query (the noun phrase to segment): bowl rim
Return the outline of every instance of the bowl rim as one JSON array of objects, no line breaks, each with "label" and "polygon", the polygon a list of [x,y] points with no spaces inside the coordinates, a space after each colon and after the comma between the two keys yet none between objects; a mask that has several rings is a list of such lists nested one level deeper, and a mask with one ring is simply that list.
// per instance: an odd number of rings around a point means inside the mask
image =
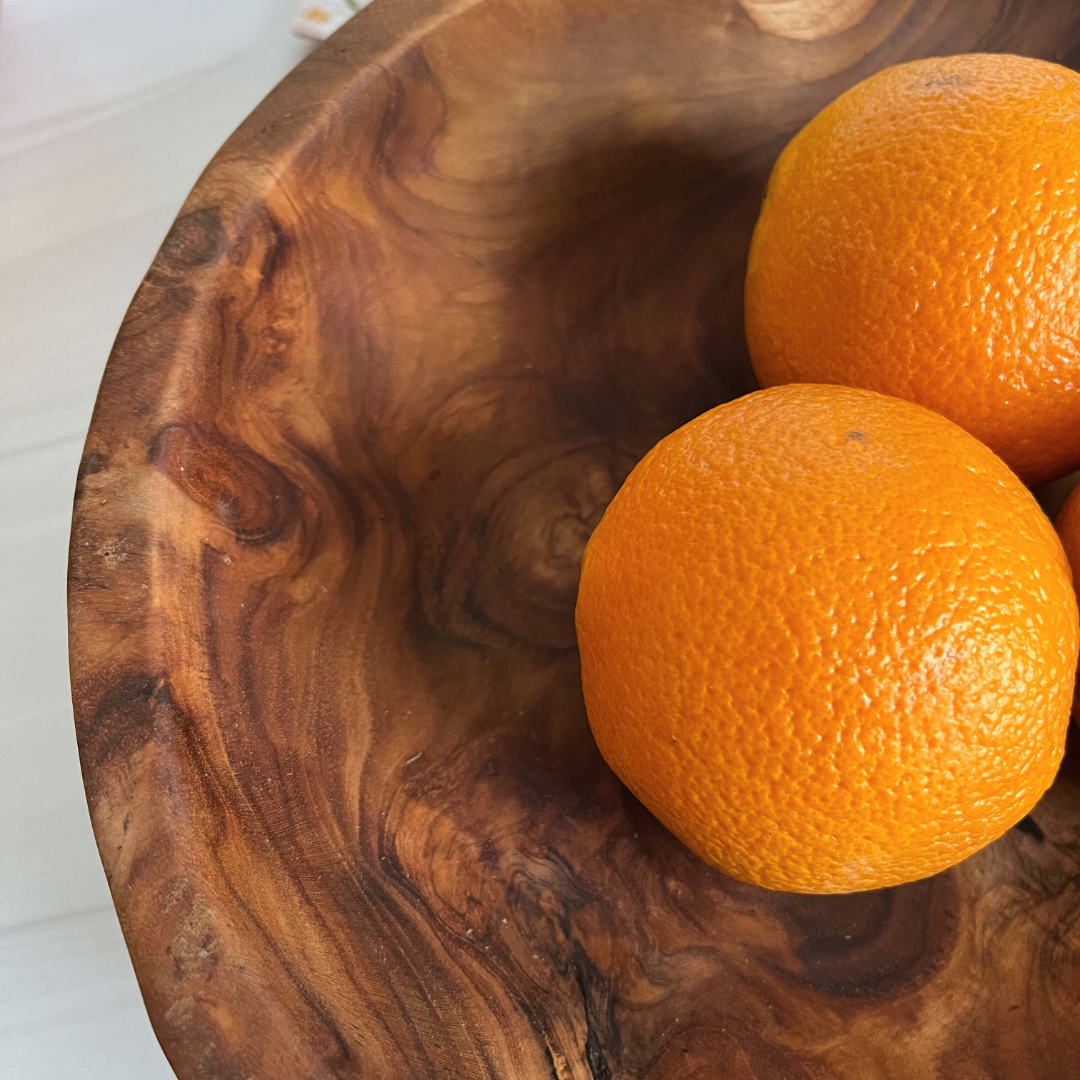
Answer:
[{"label": "bowl rim", "polygon": [[[202,1075],[196,1064],[201,1049],[177,1038],[164,1016],[168,1002],[152,990],[150,975],[157,964],[143,946],[154,935],[138,895],[125,880],[117,838],[129,825],[100,792],[128,766],[139,744],[138,713],[113,710],[108,721],[109,757],[103,758],[96,743],[104,712],[121,696],[151,707],[170,706],[162,661],[162,628],[151,620],[159,560],[136,558],[130,549],[155,499],[151,487],[155,470],[147,451],[161,423],[159,408],[173,369],[185,352],[187,331],[198,322],[227,269],[226,253],[299,154],[325,129],[340,98],[364,91],[404,54],[446,23],[488,0],[377,0],[359,12],[290,71],[253,110],[212,157],[187,196],[123,317],[99,385],[76,480],[68,554],[67,597],[69,671],[76,735],[90,819],[114,905],[152,1026],[171,1065],[180,1076]],[[165,287],[189,290],[190,304],[177,316],[161,301]],[[197,832],[176,832],[170,837],[178,852],[197,844]],[[204,222],[210,222],[217,242],[208,245]]]}]

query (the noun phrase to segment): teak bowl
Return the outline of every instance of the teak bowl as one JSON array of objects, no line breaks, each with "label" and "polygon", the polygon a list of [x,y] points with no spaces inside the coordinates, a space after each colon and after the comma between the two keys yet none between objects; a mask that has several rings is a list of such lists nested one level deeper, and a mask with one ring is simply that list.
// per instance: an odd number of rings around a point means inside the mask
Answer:
[{"label": "teak bowl", "polygon": [[214,158],[166,239],[124,322],[102,384],[81,470],[71,550],[70,618],[73,691],[88,803],[119,916],[155,1030],[181,1080],[824,1080],[1019,1080],[1080,1077],[1080,772],[1074,756],[1030,820],[952,872],[896,890],[822,899],[744,887],[703,866],[643,809],[600,760],[583,715],[572,616],[581,546],[632,463],[661,436],[712,405],[753,388],[740,324],[743,263],[765,177],[783,143],[828,100],[878,68],[928,53],[1002,49],[1080,63],[1080,4],[1064,0],[377,0],[285,80]]}]

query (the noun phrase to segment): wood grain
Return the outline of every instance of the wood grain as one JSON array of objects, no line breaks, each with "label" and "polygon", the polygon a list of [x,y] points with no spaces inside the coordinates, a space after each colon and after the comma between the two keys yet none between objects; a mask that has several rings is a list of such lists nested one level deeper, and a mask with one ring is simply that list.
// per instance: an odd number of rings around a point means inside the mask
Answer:
[{"label": "wood grain", "polygon": [[104,377],[79,480],[71,552],[70,609],[73,692],[88,800],[103,861],[154,1027],[181,1080],[369,1078],[483,1080],[1075,1080],[1080,1052],[1080,764],[1075,753],[1029,821],[954,871],[901,889],[848,897],[804,898],[748,888],[707,869],[657,824],[601,763],[584,719],[571,620],[584,539],[633,462],[661,436],[709,406],[752,389],[739,315],[744,257],[764,179],[782,144],[825,102],[875,69],[922,54],[996,48],[1080,62],[1080,10],[1069,0],[880,0],[845,30],[802,42],[762,31],[735,0],[377,0],[283,83],[225,146],[193,191],[132,304]]}]

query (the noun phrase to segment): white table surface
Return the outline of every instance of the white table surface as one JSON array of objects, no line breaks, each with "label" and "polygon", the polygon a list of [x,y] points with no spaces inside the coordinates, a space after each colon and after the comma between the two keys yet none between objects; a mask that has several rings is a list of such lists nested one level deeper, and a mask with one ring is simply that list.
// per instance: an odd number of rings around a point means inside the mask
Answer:
[{"label": "white table surface", "polygon": [[289,35],[297,0],[1,0],[0,5],[0,1080],[166,1080],[173,1075],[154,1039],[119,930],[89,825],[74,738],[66,655],[65,591],[66,551],[76,470],[99,379],[123,313],[184,197],[211,155],[243,118],[310,47]]}]

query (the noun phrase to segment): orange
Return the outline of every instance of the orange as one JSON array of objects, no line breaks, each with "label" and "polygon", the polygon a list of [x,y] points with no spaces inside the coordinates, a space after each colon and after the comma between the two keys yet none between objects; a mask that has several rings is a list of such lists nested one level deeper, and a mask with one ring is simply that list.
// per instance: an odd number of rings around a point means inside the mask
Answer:
[{"label": "orange", "polygon": [[[1080,484],[1074,486],[1062,505],[1055,521],[1055,527],[1061,541],[1073,574],[1074,588],[1080,581]],[[1076,722],[1080,724],[1080,684],[1074,690],[1074,706],[1073,715]]]},{"label": "orange", "polygon": [[661,441],[635,468],[606,511],[585,549],[576,617],[587,715],[600,750],[614,771],[658,818],[706,862],[743,881],[796,892],[846,892],[894,885],[936,873],[978,850],[1025,816],[1051,782],[1063,752],[1080,631],[1068,565],[1052,525],[1017,478],[990,450],[948,420],[920,406],[860,389],[796,384],[750,394],[706,413]]},{"label": "orange", "polygon": [[1080,466],[1080,137],[1080,74],[1051,63],[1016,56],[977,54],[915,61],[880,72],[843,94],[813,119],[787,146],[774,167],[750,248],[745,297],[746,332],[754,369],[763,387],[792,382],[835,383],[873,389],[915,401],[947,416],[996,451],[1028,484],[1039,484]]},{"label": "orange", "polygon": [[1072,570],[1074,583],[1080,582],[1080,485],[1076,485],[1071,491],[1061,508],[1055,522],[1055,526]]}]

